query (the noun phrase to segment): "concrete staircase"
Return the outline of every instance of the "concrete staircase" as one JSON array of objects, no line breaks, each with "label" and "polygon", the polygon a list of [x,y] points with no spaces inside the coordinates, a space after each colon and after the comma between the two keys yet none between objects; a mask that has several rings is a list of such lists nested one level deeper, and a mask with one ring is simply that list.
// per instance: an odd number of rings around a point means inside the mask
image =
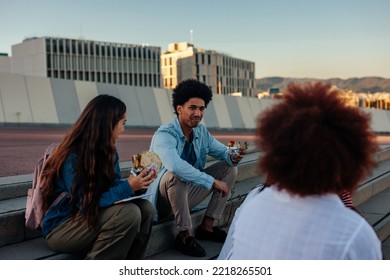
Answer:
[{"label": "concrete staircase", "polygon": [[[32,174],[27,175],[0,178],[0,260],[64,259],[80,259],[80,256],[58,253],[51,251],[46,244],[39,231],[32,231],[24,228],[24,215],[27,189],[31,186]],[[353,198],[359,210],[375,229],[382,242],[385,259],[390,259],[390,205],[390,149],[384,148],[377,156],[378,165],[371,176],[364,181]],[[263,182],[263,178],[256,170],[257,161],[261,155],[260,151],[253,150],[246,155],[239,169],[239,173],[235,187],[232,192],[224,211],[223,218],[219,221],[219,225],[228,229],[237,208],[245,198],[246,194],[256,185]],[[172,249],[176,234],[174,222],[170,219],[154,225],[146,259],[163,260],[183,260],[200,259],[186,256]],[[207,255],[202,259],[215,259],[218,255],[222,245],[206,241],[200,241],[207,251]],[[192,211],[193,225],[199,224],[203,216],[208,199]],[[122,162],[121,166],[122,174],[125,178],[129,174],[130,162]],[[207,164],[212,164],[214,160],[210,159]]]}]

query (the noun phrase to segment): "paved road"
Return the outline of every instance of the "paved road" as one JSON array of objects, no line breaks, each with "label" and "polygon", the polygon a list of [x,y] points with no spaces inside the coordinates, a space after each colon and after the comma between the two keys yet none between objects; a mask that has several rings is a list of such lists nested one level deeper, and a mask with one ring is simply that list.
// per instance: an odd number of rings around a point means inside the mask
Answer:
[{"label": "paved road", "polygon": [[[42,155],[48,145],[54,142],[60,142],[62,138],[69,128],[49,127],[6,127],[0,127],[0,177],[28,174],[32,173],[36,162]],[[131,155],[148,149],[155,128],[127,128],[118,141],[118,151],[121,161],[130,161]],[[219,130],[214,130],[210,132],[222,143],[226,143],[230,140],[234,140],[243,142],[247,140],[251,148],[254,144],[254,131],[244,130],[235,131]]]},{"label": "paved road", "polygon": [[[0,177],[28,174],[32,173],[36,162],[41,156],[49,144],[55,142],[60,142],[62,138],[69,128],[51,127],[14,127],[0,126]],[[155,128],[127,128],[118,141],[118,151],[121,161],[130,161],[131,155],[148,149]],[[250,147],[254,147],[254,131],[250,130],[211,130],[211,132],[217,139],[223,143],[228,143],[229,139],[243,142],[248,141]],[[390,136],[383,136],[378,136],[378,143],[385,145],[390,145]]]}]

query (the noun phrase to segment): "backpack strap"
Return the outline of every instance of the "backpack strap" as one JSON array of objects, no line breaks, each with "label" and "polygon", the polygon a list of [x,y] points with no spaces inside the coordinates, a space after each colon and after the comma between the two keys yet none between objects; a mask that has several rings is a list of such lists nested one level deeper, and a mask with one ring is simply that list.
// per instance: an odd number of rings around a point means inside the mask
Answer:
[{"label": "backpack strap", "polygon": [[50,206],[47,211],[48,213],[49,209],[50,209],[59,203],[64,197],[68,195],[68,192],[64,191],[65,192],[61,192],[58,197],[54,200]]}]

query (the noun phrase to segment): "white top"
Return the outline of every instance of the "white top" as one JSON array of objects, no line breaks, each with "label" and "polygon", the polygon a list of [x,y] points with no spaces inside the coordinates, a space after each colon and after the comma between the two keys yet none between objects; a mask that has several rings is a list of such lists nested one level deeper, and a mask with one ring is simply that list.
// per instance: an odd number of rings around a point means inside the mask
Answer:
[{"label": "white top", "polygon": [[352,210],[344,206],[339,197],[335,194],[316,196],[301,197],[289,194],[285,191],[279,191],[274,187],[269,187],[260,192],[256,188],[250,192],[244,202],[237,210],[229,231],[228,236],[219,256],[219,259],[233,259],[300,260],[364,259],[382,259],[381,243],[373,229],[364,218]]}]

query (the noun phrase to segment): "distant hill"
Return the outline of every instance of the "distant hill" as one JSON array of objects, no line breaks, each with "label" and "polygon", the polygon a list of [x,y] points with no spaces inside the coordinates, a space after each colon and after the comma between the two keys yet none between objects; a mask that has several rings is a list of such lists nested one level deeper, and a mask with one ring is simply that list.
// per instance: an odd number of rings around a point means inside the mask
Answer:
[{"label": "distant hill", "polygon": [[390,93],[390,79],[387,79],[379,77],[365,77],[361,78],[339,79],[337,78],[320,80],[322,79],[298,78],[269,77],[265,77],[267,78],[256,79],[256,86],[257,92],[262,92],[267,91],[271,88],[279,88],[281,91],[286,88],[287,85],[292,82],[303,83],[316,81],[320,81],[326,83],[330,83],[336,86],[341,89],[351,90],[357,93],[367,93],[386,92]]}]

